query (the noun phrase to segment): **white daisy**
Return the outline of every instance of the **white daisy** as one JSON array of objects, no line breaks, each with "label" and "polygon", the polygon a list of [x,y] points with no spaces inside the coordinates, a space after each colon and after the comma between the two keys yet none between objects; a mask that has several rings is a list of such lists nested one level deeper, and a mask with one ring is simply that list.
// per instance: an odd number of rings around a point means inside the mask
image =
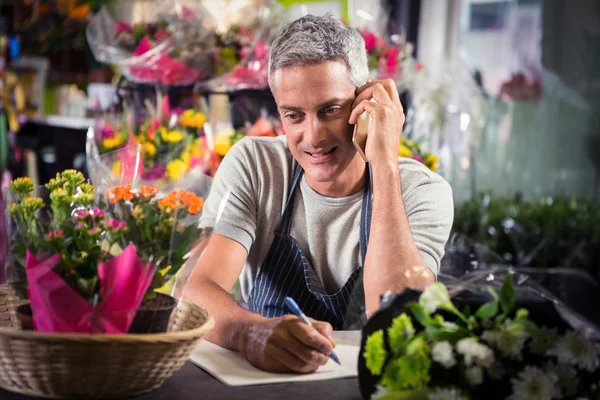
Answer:
[{"label": "white daisy", "polygon": [[497,348],[501,353],[510,358],[516,360],[521,360],[524,343],[528,338],[528,336],[520,334],[516,334],[508,331],[484,331],[481,339]]},{"label": "white daisy", "polygon": [[549,329],[545,327],[541,327],[538,333],[532,337],[532,340],[529,345],[529,348],[533,353],[543,355],[555,344],[558,338],[558,332],[556,328]]},{"label": "white daisy", "polygon": [[511,379],[513,394],[507,399],[512,400],[551,400],[560,397],[560,391],[556,386],[556,377],[553,375],[547,374],[542,370],[538,368],[528,366],[518,374],[518,379]]},{"label": "white daisy", "polygon": [[577,374],[575,369],[569,365],[565,364],[559,364],[549,361],[545,367],[545,371],[550,374],[556,376],[558,384],[561,390],[562,394],[568,397],[572,397],[576,394],[579,383],[579,379],[577,378]]},{"label": "white daisy", "polygon": [[441,341],[443,342],[438,342],[433,345],[431,352],[432,360],[442,365],[446,368],[452,368],[456,363],[453,353],[453,349],[451,344],[446,341]]},{"label": "white daisy", "polygon": [[484,379],[483,373],[483,369],[481,367],[476,366],[472,367],[471,367],[466,370],[466,375],[468,382],[469,380],[470,385],[475,386],[482,384]]},{"label": "white daisy", "polygon": [[377,385],[376,388],[375,392],[371,395],[370,399],[373,400],[378,399],[388,394],[388,392],[386,388],[381,385]]},{"label": "white daisy", "polygon": [[549,350],[549,354],[557,357],[559,362],[574,365],[582,369],[593,372],[600,366],[599,353],[597,346],[592,342],[572,331],[568,331],[565,335],[558,340],[555,347]]},{"label": "white daisy", "polygon": [[461,394],[458,390],[454,389],[437,389],[435,392],[428,394],[427,400],[462,400],[462,398]]},{"label": "white daisy", "polygon": [[423,306],[428,313],[430,314],[439,309],[451,310],[454,307],[451,301],[447,288],[440,282],[436,282],[427,286],[422,293],[419,298],[419,304]]},{"label": "white daisy", "polygon": [[456,346],[457,352],[463,355],[467,366],[471,366],[473,363],[486,368],[490,367],[495,361],[494,352],[487,346],[477,342],[476,338],[466,338],[459,341]]}]

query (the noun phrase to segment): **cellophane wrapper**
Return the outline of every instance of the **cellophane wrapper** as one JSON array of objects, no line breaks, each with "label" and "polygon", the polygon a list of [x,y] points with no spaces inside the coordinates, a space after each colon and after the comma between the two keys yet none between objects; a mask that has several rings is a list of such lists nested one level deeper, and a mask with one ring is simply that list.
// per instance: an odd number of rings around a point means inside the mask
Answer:
[{"label": "cellophane wrapper", "polygon": [[199,2],[191,0],[122,0],[107,3],[94,16],[88,25],[86,32],[87,39],[95,58],[103,63],[118,66],[127,79],[133,82],[169,85],[183,85],[190,84],[214,74],[213,50],[215,41],[216,20]]}]

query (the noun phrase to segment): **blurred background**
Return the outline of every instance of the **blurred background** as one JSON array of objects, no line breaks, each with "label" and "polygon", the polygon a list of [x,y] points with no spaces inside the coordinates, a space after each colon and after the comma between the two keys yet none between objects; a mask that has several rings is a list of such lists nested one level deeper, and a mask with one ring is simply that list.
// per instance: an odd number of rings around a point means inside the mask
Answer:
[{"label": "blurred background", "polygon": [[[372,79],[391,77],[396,81],[407,116],[399,156],[416,158],[450,182],[454,191],[455,223],[442,270],[459,274],[491,263],[536,268],[574,268],[588,272],[595,280],[600,278],[600,4],[597,0],[269,0],[0,0],[0,168],[3,188],[14,177],[27,175],[42,183],[66,168],[75,168],[90,176],[90,160],[100,160],[114,170],[120,161],[109,157],[114,151],[139,142],[144,147],[146,170],[171,180],[192,179],[194,167],[213,176],[222,158],[236,141],[247,135],[275,136],[284,135],[266,79],[268,48],[275,32],[284,23],[304,15],[330,12],[361,32],[366,42]],[[154,140],[155,131],[170,139],[168,150]]]}]

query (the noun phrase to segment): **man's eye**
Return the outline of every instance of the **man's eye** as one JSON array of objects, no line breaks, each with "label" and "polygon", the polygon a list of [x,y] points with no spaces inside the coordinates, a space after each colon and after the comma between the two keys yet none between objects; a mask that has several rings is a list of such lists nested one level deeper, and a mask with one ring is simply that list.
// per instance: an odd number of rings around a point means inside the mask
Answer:
[{"label": "man's eye", "polygon": [[326,114],[333,114],[337,112],[338,110],[338,108],[336,107],[328,107],[330,108],[326,108],[325,111]]},{"label": "man's eye", "polygon": [[298,119],[298,115],[296,114],[287,114],[286,117],[287,118],[291,120],[295,120]]}]

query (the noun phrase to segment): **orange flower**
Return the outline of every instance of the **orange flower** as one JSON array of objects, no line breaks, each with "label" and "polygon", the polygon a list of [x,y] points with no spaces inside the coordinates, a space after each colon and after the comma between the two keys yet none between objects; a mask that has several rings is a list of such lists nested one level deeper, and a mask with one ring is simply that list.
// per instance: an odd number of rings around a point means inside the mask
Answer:
[{"label": "orange flower", "polygon": [[187,209],[189,214],[196,214],[200,212],[204,204],[204,202],[202,198],[191,192],[184,191],[181,189],[176,189],[160,200],[158,202],[159,207],[169,212],[173,210]]},{"label": "orange flower", "polygon": [[159,189],[149,186],[140,186],[139,191],[137,194],[138,197],[141,197],[149,200],[153,198],[159,193]]},{"label": "orange flower", "polygon": [[120,201],[128,201],[132,199],[133,195],[131,191],[131,185],[127,184],[127,185],[116,186],[112,187],[107,190],[107,196],[110,203],[114,204]]}]

